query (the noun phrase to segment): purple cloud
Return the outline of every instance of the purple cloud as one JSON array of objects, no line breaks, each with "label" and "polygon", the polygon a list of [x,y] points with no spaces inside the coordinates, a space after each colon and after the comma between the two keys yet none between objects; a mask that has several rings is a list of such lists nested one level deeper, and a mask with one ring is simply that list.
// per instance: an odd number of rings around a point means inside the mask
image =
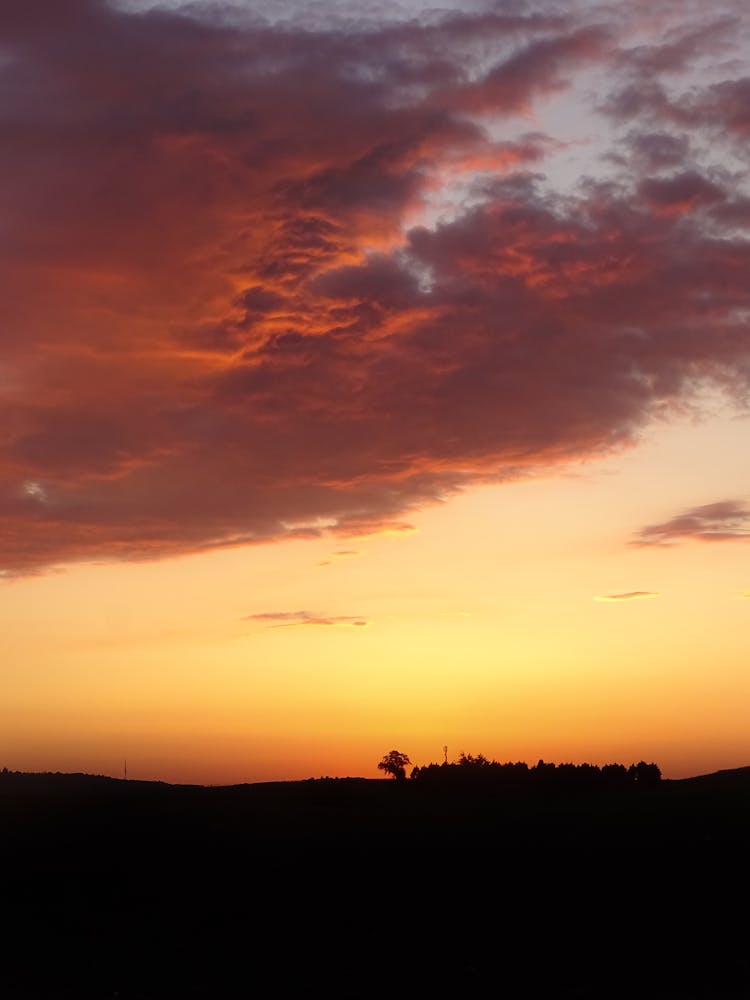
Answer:
[{"label": "purple cloud", "polygon": [[664,546],[692,540],[715,542],[728,541],[744,541],[750,539],[750,508],[737,500],[727,500],[692,508],[664,522],[646,526],[639,531],[632,544],[639,546]]}]

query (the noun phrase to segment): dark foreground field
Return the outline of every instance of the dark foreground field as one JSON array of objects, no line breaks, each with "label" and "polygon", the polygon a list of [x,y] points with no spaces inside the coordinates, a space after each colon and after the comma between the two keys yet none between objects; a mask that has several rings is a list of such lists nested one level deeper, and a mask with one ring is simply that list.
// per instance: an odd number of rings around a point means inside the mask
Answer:
[{"label": "dark foreground field", "polygon": [[559,790],[419,787],[416,783],[349,779],[208,788],[119,781],[89,776],[8,774],[0,776],[3,926],[0,997],[15,998],[311,997],[352,998],[634,998],[750,998],[749,892],[750,888],[750,768],[651,787],[563,792]]}]

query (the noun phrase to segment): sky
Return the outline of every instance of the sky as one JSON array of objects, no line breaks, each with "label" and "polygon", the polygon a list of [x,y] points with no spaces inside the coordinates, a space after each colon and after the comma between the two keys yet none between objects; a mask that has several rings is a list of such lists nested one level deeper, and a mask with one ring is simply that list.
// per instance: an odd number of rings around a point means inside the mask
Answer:
[{"label": "sky", "polygon": [[624,2],[326,3],[5,0],[0,8],[0,701],[0,767],[83,772],[208,785],[349,775],[376,777],[379,759],[394,747],[420,765],[473,752],[501,761],[656,762],[671,779],[750,764],[750,547],[750,179],[750,14],[741,0]]}]

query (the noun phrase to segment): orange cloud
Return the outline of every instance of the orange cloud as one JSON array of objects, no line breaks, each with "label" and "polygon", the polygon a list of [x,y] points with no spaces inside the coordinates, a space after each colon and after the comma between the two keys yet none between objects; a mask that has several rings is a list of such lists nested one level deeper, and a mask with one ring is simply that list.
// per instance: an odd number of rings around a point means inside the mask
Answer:
[{"label": "orange cloud", "polygon": [[[639,53],[627,48],[626,8],[571,9],[566,15],[449,13],[418,21],[308,28],[217,19],[202,4],[135,15],[102,0],[70,0],[63,15],[58,0],[5,0],[0,11],[3,42],[0,205],[4,234],[0,289],[0,389],[0,573],[7,577],[80,560],[143,559],[293,537],[355,536],[410,530],[409,513],[480,482],[500,481],[612,451],[635,441],[644,423],[683,403],[706,380],[732,394],[746,392],[748,365],[748,200],[740,179],[716,162],[742,149],[747,82],[724,60],[719,81],[682,91],[675,82],[735,36],[692,24]],[[609,82],[600,103],[610,119],[632,130],[611,142],[607,174],[562,195],[541,174],[562,140],[529,130],[523,115],[598,66]],[[451,212],[426,225],[432,199],[453,204]]]}]

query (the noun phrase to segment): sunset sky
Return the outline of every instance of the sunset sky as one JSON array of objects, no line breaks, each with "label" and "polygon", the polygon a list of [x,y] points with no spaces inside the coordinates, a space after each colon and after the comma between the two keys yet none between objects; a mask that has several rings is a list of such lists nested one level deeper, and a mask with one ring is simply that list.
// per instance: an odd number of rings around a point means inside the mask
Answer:
[{"label": "sunset sky", "polygon": [[581,2],[363,3],[1,0],[0,30],[0,768],[97,772],[139,778],[218,784],[339,775],[378,776],[377,760],[394,747],[419,765],[468,752],[506,761],[655,762],[672,778],[750,764],[750,21],[746,0]]}]

